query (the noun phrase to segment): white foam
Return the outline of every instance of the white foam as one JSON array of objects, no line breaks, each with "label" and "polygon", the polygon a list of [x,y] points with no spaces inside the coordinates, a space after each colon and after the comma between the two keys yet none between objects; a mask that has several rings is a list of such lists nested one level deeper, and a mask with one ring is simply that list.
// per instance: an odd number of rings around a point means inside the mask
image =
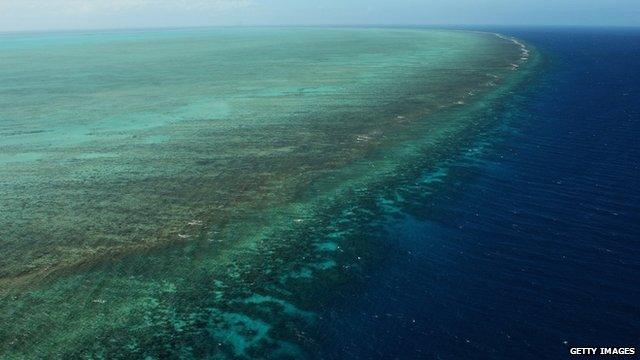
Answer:
[{"label": "white foam", "polygon": [[[519,47],[521,52],[520,61],[521,63],[527,61],[530,55],[530,51],[526,46],[526,45],[517,39],[513,37],[504,36],[504,35],[496,33],[494,33],[494,35],[500,38],[505,40],[510,41],[515,44]],[[512,70],[515,70],[519,68],[519,65],[515,64],[511,64],[512,66]]]}]

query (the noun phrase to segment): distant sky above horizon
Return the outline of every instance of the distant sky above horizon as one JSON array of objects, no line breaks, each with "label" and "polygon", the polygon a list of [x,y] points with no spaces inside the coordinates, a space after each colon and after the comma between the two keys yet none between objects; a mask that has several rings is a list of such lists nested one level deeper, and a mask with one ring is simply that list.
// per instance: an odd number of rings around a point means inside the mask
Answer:
[{"label": "distant sky above horizon", "polygon": [[0,31],[58,30],[64,29],[121,28],[250,25],[483,25],[560,25],[593,26],[640,26],[640,0],[426,0],[216,0],[0,0]]}]

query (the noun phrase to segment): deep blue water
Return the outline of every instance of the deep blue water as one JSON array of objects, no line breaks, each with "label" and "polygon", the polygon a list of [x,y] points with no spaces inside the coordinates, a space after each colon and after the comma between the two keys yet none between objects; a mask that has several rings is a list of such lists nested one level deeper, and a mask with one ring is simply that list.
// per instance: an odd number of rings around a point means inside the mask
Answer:
[{"label": "deep blue water", "polygon": [[511,98],[502,116],[507,127],[497,132],[483,155],[462,157],[449,168],[449,175],[438,192],[399,223],[393,224],[387,241],[401,252],[373,274],[359,292],[341,300],[341,306],[330,306],[324,316],[324,358],[420,358],[457,359],[482,358],[515,359],[567,358],[571,346],[640,346],[640,29],[497,29],[533,44],[546,58],[537,76]]}]

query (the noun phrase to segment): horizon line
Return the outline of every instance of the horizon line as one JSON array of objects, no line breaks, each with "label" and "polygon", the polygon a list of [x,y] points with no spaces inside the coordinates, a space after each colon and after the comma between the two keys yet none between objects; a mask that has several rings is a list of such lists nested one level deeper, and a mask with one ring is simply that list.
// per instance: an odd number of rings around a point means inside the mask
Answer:
[{"label": "horizon line", "polygon": [[28,30],[24,29],[16,30],[4,30],[0,29],[0,34],[33,33],[55,33],[93,31],[134,31],[157,30],[180,30],[195,29],[218,28],[276,28],[280,27],[285,28],[358,28],[380,28],[384,27],[399,28],[436,28],[448,29],[481,28],[485,27],[492,28],[519,28],[523,29],[530,28],[538,29],[547,28],[602,29],[640,29],[640,25],[613,25],[595,24],[591,25],[579,24],[472,24],[378,24],[374,23],[366,24],[345,24],[254,24],[248,25],[244,24],[226,25],[199,25],[159,26],[105,27],[37,29]]}]

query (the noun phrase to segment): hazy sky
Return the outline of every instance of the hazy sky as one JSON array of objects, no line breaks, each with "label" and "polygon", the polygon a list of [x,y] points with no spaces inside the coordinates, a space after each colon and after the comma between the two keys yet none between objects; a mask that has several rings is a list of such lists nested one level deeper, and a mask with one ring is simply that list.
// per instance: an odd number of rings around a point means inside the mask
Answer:
[{"label": "hazy sky", "polygon": [[217,25],[281,25],[294,24],[309,25],[332,24],[459,24],[536,25],[609,25],[640,26],[640,0],[0,0],[0,30],[23,30],[101,28],[158,27]]}]

